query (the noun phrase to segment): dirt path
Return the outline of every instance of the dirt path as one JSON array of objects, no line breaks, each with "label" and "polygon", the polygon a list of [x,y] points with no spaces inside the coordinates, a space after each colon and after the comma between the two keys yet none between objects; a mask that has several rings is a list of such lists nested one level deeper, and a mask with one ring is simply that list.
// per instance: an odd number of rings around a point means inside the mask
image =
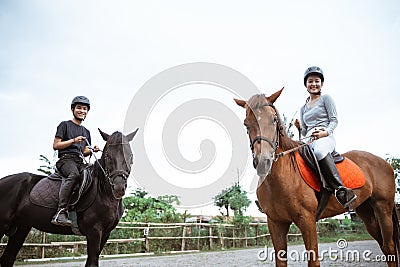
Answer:
[{"label": "dirt path", "polygon": [[[270,258],[264,260],[266,256],[271,254],[272,248],[259,248],[255,249],[234,250],[173,255],[163,256],[150,256],[129,258],[107,259],[103,259],[99,262],[101,267],[140,266],[146,267],[171,266],[238,266],[242,267],[249,266],[275,266]],[[355,266],[360,267],[365,266],[382,267],[388,265],[381,261],[382,254],[376,242],[371,240],[366,241],[361,241],[349,242],[345,248],[339,249],[337,243],[330,243],[320,244],[319,248],[319,252],[321,260],[321,266]],[[290,246],[288,252],[289,262],[288,266],[308,266],[304,259],[304,245],[296,245]],[[54,266],[61,267],[73,267],[84,266],[84,261],[77,261],[65,263],[40,263],[32,265],[24,265],[22,266],[43,267],[50,267]]]}]

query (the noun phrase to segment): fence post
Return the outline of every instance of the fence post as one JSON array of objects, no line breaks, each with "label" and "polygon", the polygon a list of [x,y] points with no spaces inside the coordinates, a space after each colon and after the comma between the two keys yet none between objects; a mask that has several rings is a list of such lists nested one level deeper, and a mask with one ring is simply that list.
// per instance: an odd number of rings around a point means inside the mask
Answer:
[{"label": "fence post", "polygon": [[[42,244],[46,243],[46,233],[44,232],[42,232]],[[42,246],[41,251],[41,257],[44,258],[45,258],[45,246]]]},{"label": "fence post", "polygon": [[[200,230],[201,232],[201,227],[202,226],[198,225],[198,233],[197,246],[199,251],[200,249],[200,239],[201,235]],[[201,224],[201,221],[200,222]]]},{"label": "fence post", "polygon": [[259,246],[259,227],[257,223],[256,228],[256,245]]},{"label": "fence post", "polygon": [[147,224],[147,228],[144,229],[145,245],[145,252],[149,252],[150,248],[149,247],[149,241],[148,237],[150,228],[149,224]]},{"label": "fence post", "polygon": [[247,234],[247,226],[243,226],[245,227],[245,247],[249,246],[248,245]]},{"label": "fence post", "polygon": [[212,248],[212,227],[213,226],[209,225],[209,241],[210,251]]},{"label": "fence post", "polygon": [[186,250],[185,249],[185,245],[186,229],[186,225],[183,225],[182,237],[181,250],[182,251]]},{"label": "fence post", "polygon": [[220,240],[221,249],[224,249],[224,239],[223,238],[224,236],[222,231],[218,231],[219,240]]},{"label": "fence post", "polygon": [[232,228],[232,247],[235,248],[235,230],[236,229]]}]

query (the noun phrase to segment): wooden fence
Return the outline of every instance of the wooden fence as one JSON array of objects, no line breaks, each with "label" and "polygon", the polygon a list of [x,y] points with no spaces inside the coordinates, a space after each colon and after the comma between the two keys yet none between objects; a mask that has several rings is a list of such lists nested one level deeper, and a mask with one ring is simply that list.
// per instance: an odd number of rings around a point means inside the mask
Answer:
[{"label": "wooden fence", "polygon": [[[120,222],[113,232],[116,233],[123,230],[123,238],[110,238],[107,242],[108,245],[121,245],[134,243],[142,249],[136,253],[147,254],[153,252],[157,252],[155,248],[159,248],[159,244],[168,243],[166,240],[173,240],[174,247],[164,249],[164,251],[178,251],[209,250],[219,248],[223,249],[233,247],[261,246],[265,243],[269,234],[265,223],[251,223],[247,226],[239,228],[231,224],[201,223],[154,223],[132,222]],[[24,243],[24,248],[32,247],[35,248],[36,253],[22,253],[21,258],[44,258],[53,253],[45,253],[50,250],[60,249],[69,253],[69,255],[79,255],[78,251],[82,246],[85,251],[86,241],[81,238],[80,240],[68,241],[48,241],[51,234],[44,233],[40,233],[41,237],[39,242],[35,243]],[[288,237],[295,238],[301,238],[301,233],[291,233]],[[0,245],[0,251],[7,244],[3,241]],[[120,254],[115,251],[108,254]],[[175,235],[168,235],[168,233],[175,233]],[[150,244],[158,242],[152,246]],[[103,254],[108,253],[103,250]],[[41,253],[37,253],[38,249]]]}]

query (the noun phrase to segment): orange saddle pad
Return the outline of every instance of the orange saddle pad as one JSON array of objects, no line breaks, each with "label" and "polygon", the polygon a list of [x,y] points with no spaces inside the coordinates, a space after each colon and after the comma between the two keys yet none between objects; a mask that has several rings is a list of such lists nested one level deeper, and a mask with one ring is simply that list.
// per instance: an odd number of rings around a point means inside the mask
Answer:
[{"label": "orange saddle pad", "polygon": [[[338,170],[341,178],[345,187],[353,189],[359,188],[363,186],[366,181],[365,176],[361,168],[348,158],[346,158],[341,162],[335,165]],[[322,184],[320,180],[312,171],[306,164],[302,157],[300,155],[298,151],[295,154],[297,164],[301,175],[303,179],[310,187],[319,192]]]}]

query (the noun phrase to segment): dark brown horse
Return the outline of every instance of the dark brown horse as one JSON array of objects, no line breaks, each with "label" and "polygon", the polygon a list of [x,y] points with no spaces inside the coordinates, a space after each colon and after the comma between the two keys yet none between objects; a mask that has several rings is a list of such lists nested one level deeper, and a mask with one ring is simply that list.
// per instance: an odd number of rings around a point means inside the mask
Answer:
[{"label": "dark brown horse", "polygon": [[[244,123],[248,131],[254,158],[254,165],[260,180],[257,190],[257,197],[262,209],[267,215],[269,228],[275,252],[281,251],[280,258],[276,257],[276,266],[287,266],[287,262],[282,255],[287,255],[287,235],[292,221],[300,229],[306,249],[309,255],[308,266],[320,266],[318,255],[318,245],[316,227],[316,213],[318,202],[313,189],[307,185],[301,177],[295,158],[294,153],[289,153],[276,160],[276,154],[298,147],[300,143],[288,138],[278,112],[274,104],[284,88],[268,97],[261,95],[254,95],[247,101],[235,99],[237,104],[246,109],[246,116]],[[393,260],[387,262],[388,266],[398,266],[399,236],[399,227],[398,218],[394,203],[395,185],[393,169],[386,161],[367,152],[359,151],[350,151],[343,155],[355,162],[362,170],[366,178],[365,186],[354,190],[357,196],[354,206],[356,213],[363,221],[369,233],[379,244],[383,253]],[[321,218],[329,217],[346,212],[333,195],[331,195],[327,206],[322,214]]]},{"label": "dark brown horse", "polygon": [[[85,195],[81,201],[85,202],[90,198],[95,199],[83,210],[77,212],[79,231],[86,236],[88,257],[85,266],[99,266],[99,256],[112,230],[116,227],[123,213],[122,198],[124,196],[132,163],[132,153],[129,143],[136,134],[137,130],[126,136],[119,132],[109,135],[100,131],[103,138],[106,142],[101,159],[95,162],[93,174],[94,179],[90,193]],[[27,173],[21,173],[8,176],[0,179],[0,239],[5,235],[9,236],[7,245],[0,259],[0,267],[12,267],[25,239],[32,227],[48,233],[74,235],[70,227],[51,224],[51,219],[56,210],[32,204],[30,200],[30,193],[33,187],[46,176]]]}]

